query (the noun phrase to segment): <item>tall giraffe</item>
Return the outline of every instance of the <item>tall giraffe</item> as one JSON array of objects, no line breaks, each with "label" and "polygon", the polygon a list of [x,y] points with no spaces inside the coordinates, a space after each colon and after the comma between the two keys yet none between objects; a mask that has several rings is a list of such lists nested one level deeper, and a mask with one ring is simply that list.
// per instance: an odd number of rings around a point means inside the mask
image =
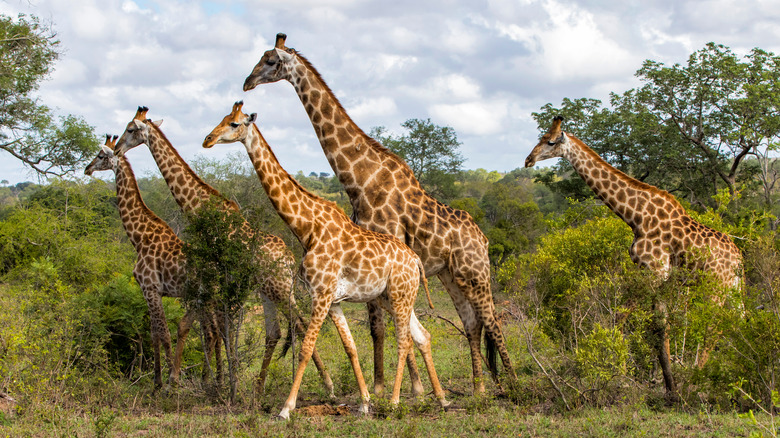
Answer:
[{"label": "tall giraffe", "polygon": [[[480,339],[483,325],[485,329],[489,365],[493,377],[498,383],[494,352],[496,348],[513,383],[516,379],[505,344],[501,328],[494,315],[494,304],[491,290],[488,251],[488,240],[468,213],[442,204],[426,193],[405,162],[362,131],[352,120],[312,64],[292,48],[285,47],[286,34],[278,34],[274,48],[265,52],[244,83],[244,90],[248,91],[260,84],[286,80],[292,84],[306,110],[330,165],[345,188],[353,209],[353,221],[362,227],[395,236],[408,245],[422,258],[427,276],[437,275],[449,293],[464,325],[471,351],[474,392],[483,393]],[[375,357],[380,358],[385,331],[380,312],[375,306],[369,309],[374,339]],[[375,358],[375,391],[381,392],[383,385],[382,361]]]},{"label": "tall giraffe", "polygon": [[428,291],[422,263],[418,256],[403,243],[391,236],[367,230],[354,224],[336,204],[313,195],[304,188],[283,169],[255,124],[256,114],[249,116],[241,111],[243,103],[237,102],[228,116],[204,139],[203,148],[209,148],[219,143],[243,142],[258,176],[274,207],[304,247],[304,255],[301,265],[301,274],[312,295],[312,316],[303,342],[300,362],[290,394],[279,416],[285,419],[296,405],[297,394],[305,368],[324,320],[329,314],[337,328],[354,371],[362,398],[360,413],[368,413],[369,394],[362,375],[354,342],[341,307],[340,302],[375,302],[390,312],[395,321],[398,350],[398,364],[391,402],[397,404],[400,398],[400,388],[405,361],[411,352],[412,339],[422,353],[436,397],[443,407],[448,405],[433,364],[430,335],[418,321],[413,308],[420,283]]},{"label": "tall giraffe", "polygon": [[[116,147],[117,155],[122,156],[131,149],[141,144],[147,144],[175,200],[184,212],[195,212],[203,203],[213,197],[221,199],[224,210],[238,211],[240,207],[234,202],[227,199],[200,178],[183,159],[164,134],[159,128],[160,122],[153,122],[146,118],[148,107],[139,107],[133,119],[129,122]],[[294,259],[292,253],[280,237],[264,233],[262,248],[267,257],[273,262],[279,273],[258,280],[258,292],[263,300],[266,334],[264,356],[260,374],[257,379],[257,387],[262,392],[264,388],[267,372],[281,333],[278,317],[278,311],[294,322],[296,332],[302,337],[307,325],[298,312],[292,293]],[[333,383],[319,355],[315,350],[313,359],[328,392],[333,397]],[[288,310],[292,305],[294,317]],[[245,221],[244,227],[250,227]]]},{"label": "tall giraffe", "polygon": [[[171,339],[162,304],[162,296],[179,298],[183,297],[184,261],[182,250],[182,242],[168,225],[148,208],[141,197],[134,174],[129,162],[124,158],[117,157],[114,153],[117,136],[112,137],[107,134],[105,144],[85,170],[86,175],[91,176],[93,172],[113,170],[114,174],[120,216],[124,228],[137,253],[133,274],[141,289],[149,309],[152,341],[154,354],[154,379],[156,388],[162,386],[160,347],[164,349],[166,361],[169,368],[169,379],[175,382],[179,378],[183,345],[195,316],[194,311],[188,311],[179,323],[176,352],[172,363]],[[200,320],[206,341],[206,355],[208,356],[214,348],[216,338],[215,327],[209,319]]]},{"label": "tall giraffe", "polygon": [[[692,219],[674,197],[667,192],[632,178],[611,166],[578,138],[563,131],[561,127],[563,117],[556,116],[551,126],[525,160],[525,167],[532,167],[536,162],[555,157],[561,157],[569,161],[576,171],[601,200],[631,228],[635,237],[629,251],[630,256],[633,262],[654,272],[661,278],[668,277],[671,267],[698,265],[694,267],[713,273],[723,287],[739,287],[742,257],[740,252],[729,236],[705,226]],[[666,392],[671,398],[676,398],[676,387],[671,370],[668,328],[665,323],[660,325],[661,337],[659,356]],[[699,361],[700,367],[706,359],[706,355]],[[719,304],[717,296],[711,298]],[[702,255],[704,260],[697,261]]]}]

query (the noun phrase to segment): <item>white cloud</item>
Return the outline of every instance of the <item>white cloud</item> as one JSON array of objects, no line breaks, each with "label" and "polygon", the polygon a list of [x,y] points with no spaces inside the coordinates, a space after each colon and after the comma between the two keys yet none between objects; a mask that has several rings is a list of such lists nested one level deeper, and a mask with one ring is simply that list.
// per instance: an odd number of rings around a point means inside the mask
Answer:
[{"label": "white cloud", "polygon": [[[704,4],[690,0],[616,3],[593,0],[489,0],[485,2],[460,2],[449,0],[377,2],[362,0],[296,0],[259,3],[239,0],[216,6],[177,0],[37,0],[33,2],[0,2],[0,12],[14,17],[22,11],[53,22],[63,51],[49,80],[41,83],[40,100],[63,114],[81,114],[100,133],[123,131],[138,105],[150,106],[150,118],[165,118],[164,130],[191,155],[198,151],[203,136],[228,112],[233,101],[244,99],[246,112],[258,112],[261,127],[288,171],[330,171],[302,105],[288,82],[266,85],[244,94],[241,83],[280,30],[289,35],[289,45],[301,51],[315,66],[364,130],[380,125],[396,129],[406,119],[430,116],[435,123],[454,127],[464,143],[467,165],[507,170],[522,148],[538,139],[529,113],[549,102],[558,104],[563,97],[604,97],[611,91],[621,92],[636,85],[635,72],[647,58],[669,63],[686,61],[687,55],[711,40],[742,51],[758,46],[777,53],[780,46],[780,3],[761,1],[745,6],[735,0],[709,0]],[[132,158],[137,172],[142,175],[152,163],[148,157]],[[22,170],[10,176],[6,167],[0,170],[0,178],[16,182],[27,178]],[[219,158],[223,152],[209,151],[211,157]]]},{"label": "white cloud", "polygon": [[397,107],[394,100],[390,97],[377,97],[379,98],[361,99],[358,104],[347,107],[347,111],[354,120],[358,120],[386,116],[390,116],[396,113]]},{"label": "white cloud", "polygon": [[482,101],[454,104],[437,104],[430,107],[429,112],[439,125],[453,126],[456,132],[468,135],[490,135],[500,132],[507,114],[507,103],[503,101]]}]

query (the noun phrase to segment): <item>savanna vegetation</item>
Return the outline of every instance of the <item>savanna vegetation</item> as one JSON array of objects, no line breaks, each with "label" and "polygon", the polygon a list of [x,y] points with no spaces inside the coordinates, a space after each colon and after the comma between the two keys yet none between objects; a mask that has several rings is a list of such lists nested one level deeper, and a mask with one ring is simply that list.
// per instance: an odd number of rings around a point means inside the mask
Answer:
[{"label": "savanna vegetation", "polygon": [[[0,436],[102,436],[469,435],[705,436],[776,435],[778,368],[780,361],[780,240],[777,235],[778,165],[775,154],[780,134],[779,94],[780,58],[758,49],[743,57],[712,43],[692,54],[686,64],[669,66],[647,60],[637,73],[644,85],[611,97],[609,104],[578,97],[543,106],[534,116],[544,130],[555,113],[566,116],[565,129],[583,139],[609,162],[630,175],[674,193],[696,220],[731,235],[744,254],[744,289],[718,292],[705,277],[678,268],[662,283],[634,265],[627,256],[632,237],[630,229],[597,200],[566,163],[502,173],[482,169],[463,170],[455,131],[413,118],[403,125],[409,133],[395,138],[379,127],[371,132],[412,164],[426,188],[446,204],[469,212],[489,238],[495,301],[520,382],[501,391],[488,380],[486,395],[472,396],[468,346],[448,294],[431,278],[434,311],[421,299],[416,312],[433,337],[435,364],[453,408],[443,413],[429,396],[416,400],[407,397],[394,409],[381,396],[372,400],[372,418],[354,417],[358,397],[355,379],[334,327],[326,322],[317,345],[336,385],[336,399],[329,399],[314,368],[308,366],[297,408],[290,422],[271,421],[289,392],[295,359],[292,353],[273,361],[264,390],[254,386],[263,352],[264,329],[261,302],[243,286],[239,273],[209,260],[221,235],[199,235],[193,224],[219,224],[224,218],[183,216],[159,175],[137,176],[146,203],[190,243],[193,271],[218,282],[193,289],[220,294],[188,300],[190,306],[220,300],[230,319],[229,382],[202,384],[203,348],[197,325],[185,346],[181,385],[154,390],[148,311],[132,272],[135,255],[119,220],[112,180],[73,178],[0,186]],[[256,228],[282,236],[296,252],[301,248],[270,205],[246,156],[239,154],[221,162],[202,157],[191,164],[199,175],[241,206],[244,217]],[[82,120],[56,125],[46,109],[38,109],[43,129],[30,138],[8,129],[0,140],[27,148],[6,151],[33,166],[48,159],[44,172],[72,173],[95,148],[94,134]],[[656,360],[657,322],[653,302],[666,302],[671,330],[671,346],[681,402],[668,406]],[[44,77],[56,55],[55,39],[32,18],[0,21],[8,33],[15,26],[27,27],[29,44],[42,44],[41,67],[22,76]],[[364,305],[345,305],[367,381],[371,382],[371,346]],[[349,210],[349,202],[336,178],[326,173],[303,175],[296,176],[303,186]],[[165,311],[173,337],[186,303],[165,298]],[[697,366],[707,332],[721,333],[716,348],[703,368]],[[0,82],[0,87],[28,106],[40,103],[23,99],[37,81],[13,92],[16,81]],[[392,341],[387,343],[386,369],[395,369]],[[295,298],[306,312],[308,294],[299,285]],[[708,296],[723,293],[725,306],[713,306]],[[60,140],[68,131],[82,142]],[[62,145],[76,145],[75,152],[62,153]],[[10,47],[0,46],[4,56],[14,57]]]}]

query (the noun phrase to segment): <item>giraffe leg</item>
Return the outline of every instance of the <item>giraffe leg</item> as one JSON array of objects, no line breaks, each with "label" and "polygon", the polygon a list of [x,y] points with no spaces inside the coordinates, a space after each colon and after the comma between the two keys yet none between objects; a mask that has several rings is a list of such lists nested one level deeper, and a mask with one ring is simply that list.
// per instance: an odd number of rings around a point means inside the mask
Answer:
[{"label": "giraffe leg", "polygon": [[154,380],[156,388],[162,388],[162,377],[160,352],[161,346],[165,348],[166,360],[170,371],[173,368],[170,336],[162,305],[161,297],[156,287],[152,286],[147,286],[144,291],[150,315],[150,321],[154,354]]},{"label": "giraffe leg", "polygon": [[297,396],[306,366],[313,352],[316,339],[324,321],[328,314],[328,309],[331,303],[329,299],[323,298],[315,295],[312,304],[312,316],[303,341],[301,349],[299,364],[295,374],[293,384],[289,395],[279,415],[282,419],[289,419],[289,413],[296,407]]},{"label": "giraffe leg", "polygon": [[400,390],[403,377],[403,371],[410,353],[412,341],[409,326],[409,318],[410,313],[408,309],[397,309],[395,313],[396,336],[398,355],[397,369],[393,389],[392,395],[390,400],[392,405],[397,405],[400,400]]},{"label": "giraffe leg", "polygon": [[213,376],[211,367],[211,363],[215,361],[214,356],[219,353],[217,345],[219,341],[219,336],[218,323],[214,312],[207,308],[203,308],[200,312],[200,324],[203,337],[204,361],[202,369],[201,378],[204,383],[208,383]]},{"label": "giraffe leg", "polygon": [[[470,277],[466,276],[455,278],[455,282],[464,293],[465,297],[469,300],[479,320],[484,327],[487,335],[493,342],[495,349],[497,349],[503,365],[513,384],[517,382],[517,378],[510,359],[501,328],[495,317],[494,305],[490,288],[489,280],[480,281],[481,276],[474,275]],[[494,381],[500,386],[497,373],[497,369],[493,368],[491,372]]]},{"label": "giraffe leg", "polygon": [[214,353],[214,359],[216,371],[216,377],[217,385],[221,386],[223,378],[222,348],[223,343],[220,325],[215,317],[212,324],[213,335],[214,341],[212,349]]},{"label": "giraffe leg", "polygon": [[[334,386],[330,376],[315,346],[312,355],[311,359],[314,363],[322,380],[324,386],[329,395],[330,398],[335,398]],[[285,309],[284,313],[288,319],[294,322],[297,336],[302,340],[308,324],[300,314],[294,299],[293,297],[292,302],[292,307],[295,314],[291,315]]]},{"label": "giraffe leg", "polygon": [[264,320],[266,333],[265,340],[265,349],[260,373],[256,380],[255,385],[256,389],[259,394],[263,394],[265,387],[265,382],[269,366],[276,346],[281,336],[281,332],[278,320],[277,313],[276,304],[266,296],[263,296],[263,302]]},{"label": "giraffe leg", "polygon": [[483,394],[485,390],[484,383],[482,377],[482,356],[480,347],[482,326],[475,313],[474,309],[458,286],[456,285],[450,272],[445,270],[439,273],[438,277],[449,293],[462,322],[467,339],[469,343],[471,353],[472,371],[474,394]]},{"label": "giraffe leg", "polygon": [[[384,350],[385,328],[384,316],[382,308],[376,300],[367,303],[371,333],[374,351],[374,395],[381,395],[384,391]],[[413,396],[417,397],[424,393],[424,389],[422,385],[418,368],[413,351],[411,349],[406,359],[406,363],[408,367]]]},{"label": "giraffe leg", "polygon": [[658,315],[657,317],[655,330],[657,335],[659,361],[662,371],[667,400],[671,402],[676,402],[680,399],[676,390],[676,386],[671,368],[669,329],[669,324],[667,318],[666,306],[662,303],[656,303],[655,308]]},{"label": "giraffe leg", "polygon": [[362,372],[358,358],[357,350],[355,344],[348,326],[347,321],[339,304],[333,304],[330,309],[330,316],[336,326],[343,343],[346,353],[351,363],[358,385],[361,396],[361,405],[358,411],[362,414],[368,414],[368,409],[370,400],[370,396]]},{"label": "giraffe leg", "polygon": [[187,337],[194,321],[197,312],[193,309],[188,309],[178,324],[176,345],[173,364],[173,370],[170,377],[172,384],[178,384],[181,371],[181,365],[184,346]]},{"label": "giraffe leg", "polygon": [[384,348],[385,330],[384,315],[382,310],[378,303],[374,300],[367,303],[367,308],[371,335],[373,343],[374,381],[374,394],[381,396],[384,391]]},{"label": "giraffe leg", "polygon": [[434,365],[432,354],[431,341],[430,343],[431,336],[429,332],[425,329],[416,317],[413,311],[410,318],[410,328],[412,338],[415,344],[422,354],[433,389],[434,395],[437,399],[442,407],[450,406],[450,402],[447,401],[436,371]]}]

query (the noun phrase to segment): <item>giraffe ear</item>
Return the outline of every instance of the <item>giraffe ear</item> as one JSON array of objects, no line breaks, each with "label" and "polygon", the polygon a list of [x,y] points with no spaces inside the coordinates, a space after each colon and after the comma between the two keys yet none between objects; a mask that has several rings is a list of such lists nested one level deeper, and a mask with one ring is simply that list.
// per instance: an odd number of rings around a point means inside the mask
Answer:
[{"label": "giraffe ear", "polygon": [[163,119],[159,119],[161,120],[154,121],[152,122],[155,126],[160,127],[163,122]]},{"label": "giraffe ear", "polygon": [[255,122],[257,118],[257,113],[251,113],[248,117],[247,121],[246,122],[247,125]]},{"label": "giraffe ear", "polygon": [[275,49],[278,55],[283,62],[288,62],[292,60],[293,56],[293,54],[283,49],[282,49],[276,48],[278,49]]}]

